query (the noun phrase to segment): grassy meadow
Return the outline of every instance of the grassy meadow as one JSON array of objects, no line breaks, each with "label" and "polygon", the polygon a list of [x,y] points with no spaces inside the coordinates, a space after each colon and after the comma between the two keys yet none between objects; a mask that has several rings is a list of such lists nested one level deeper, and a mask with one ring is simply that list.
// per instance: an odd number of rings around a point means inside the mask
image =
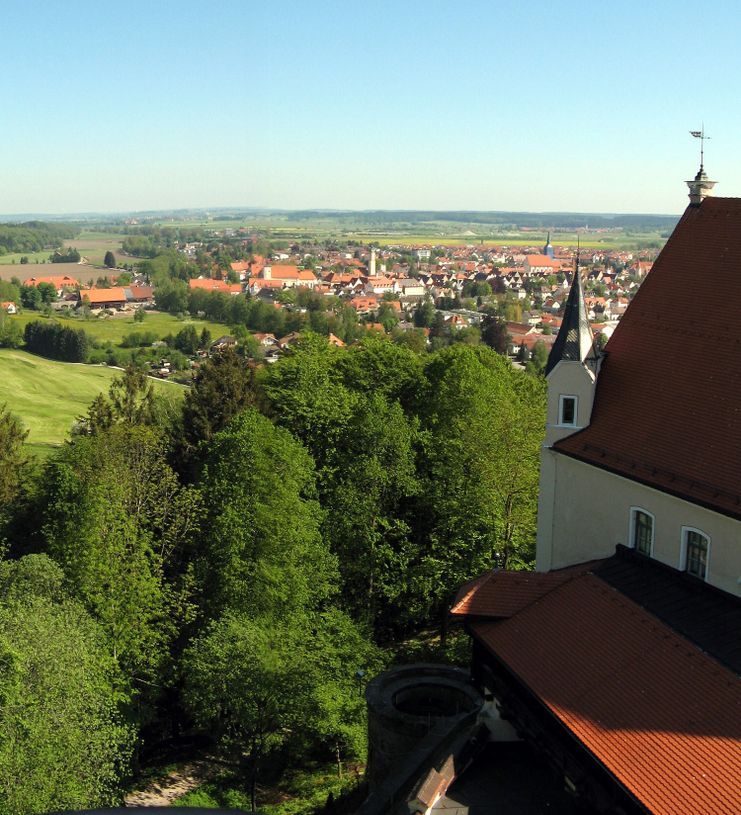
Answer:
[{"label": "grassy meadow", "polygon": [[[63,247],[75,247],[90,266],[103,266],[104,257],[107,251],[112,251],[119,263],[135,262],[142,259],[123,255],[121,248],[124,235],[112,232],[82,230],[77,237],[63,241]],[[22,279],[40,272],[26,272],[30,267],[36,264],[42,265],[49,260],[54,251],[48,249],[37,252],[26,252],[0,255],[0,278],[8,279],[15,274]],[[50,268],[47,264],[44,268],[62,269],[61,267],[75,266],[79,269],[84,269],[88,267],[75,264],[55,264]],[[47,271],[41,273],[48,274],[71,274],[65,267],[65,271]],[[25,256],[30,263],[19,267],[21,258]],[[10,267],[15,270],[8,274],[4,274],[4,267]],[[86,281],[90,277],[81,277],[76,273],[75,276]]]},{"label": "grassy meadow", "polygon": [[[108,390],[111,382],[121,372],[106,367],[52,361],[20,350],[0,349],[0,404],[4,404],[19,417],[29,432],[27,443],[29,450],[43,458],[64,442],[75,419],[85,413],[95,396]],[[179,385],[153,380],[156,389],[175,398],[181,398],[183,390]]]},{"label": "grassy meadow", "polygon": [[74,328],[81,328],[94,339],[103,342],[109,341],[117,346],[125,336],[133,332],[153,332],[160,338],[171,334],[175,335],[185,327],[192,324],[200,334],[204,327],[209,330],[214,340],[230,332],[226,325],[205,320],[191,319],[178,320],[175,316],[166,313],[146,311],[143,322],[137,322],[129,314],[102,319],[95,317],[87,320],[79,318],[59,316],[48,318],[35,311],[28,310],[8,318],[17,322],[23,330],[26,324],[35,320],[56,320],[62,324]]}]

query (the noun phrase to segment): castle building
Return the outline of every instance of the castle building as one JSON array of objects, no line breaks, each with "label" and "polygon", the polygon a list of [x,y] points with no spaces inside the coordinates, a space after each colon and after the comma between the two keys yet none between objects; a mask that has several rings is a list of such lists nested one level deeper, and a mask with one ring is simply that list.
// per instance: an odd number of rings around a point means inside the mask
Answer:
[{"label": "castle building", "polygon": [[741,293],[741,199],[708,197],[714,185],[701,168],[690,186],[690,203],[602,353],[595,350],[577,264],[562,325],[547,364],[548,402],[545,440],[542,446],[536,572],[494,571],[461,588],[452,610],[474,639],[473,679],[520,736],[536,746],[576,796],[594,811],[614,815],[730,815],[741,811],[741,388],[741,323],[721,317]]}]

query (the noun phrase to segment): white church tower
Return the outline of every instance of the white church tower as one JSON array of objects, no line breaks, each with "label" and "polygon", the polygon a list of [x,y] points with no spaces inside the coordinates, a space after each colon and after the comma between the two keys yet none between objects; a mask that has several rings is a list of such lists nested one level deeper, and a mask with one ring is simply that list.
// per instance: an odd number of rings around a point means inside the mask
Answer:
[{"label": "white church tower", "polygon": [[548,392],[547,401],[546,435],[541,451],[541,459],[536,564],[537,571],[549,571],[552,567],[551,551],[556,478],[555,454],[551,448],[555,442],[586,427],[590,421],[600,361],[588,320],[577,254],[576,266],[560,329],[549,356],[545,371]]}]

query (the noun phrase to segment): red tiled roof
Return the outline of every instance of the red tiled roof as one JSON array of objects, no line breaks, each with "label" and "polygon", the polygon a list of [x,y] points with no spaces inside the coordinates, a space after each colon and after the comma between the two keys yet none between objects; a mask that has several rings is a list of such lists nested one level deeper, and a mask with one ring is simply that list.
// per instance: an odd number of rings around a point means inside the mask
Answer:
[{"label": "red tiled roof", "polygon": [[105,289],[99,289],[95,288],[81,291],[80,293],[83,299],[87,299],[91,305],[106,303],[123,302],[124,304],[127,300],[125,292],[122,287],[113,287]]},{"label": "red tiled roof", "polygon": [[[293,265],[268,264],[267,268],[271,269],[270,270],[271,279],[290,280],[302,279],[301,274],[297,266]],[[315,279],[313,273],[309,272],[310,276]]]},{"label": "red tiled roof", "polygon": [[594,575],[584,574],[562,584],[505,621],[470,623],[474,636],[514,673],[620,783],[654,815],[735,815],[741,811],[741,688],[737,676]]},{"label": "red tiled roof", "polygon": [[450,612],[452,614],[478,617],[507,618],[515,614],[575,576],[589,571],[592,562],[576,566],[544,573],[528,571],[495,571],[489,572],[464,585],[459,591]]},{"label": "red tiled roof", "polygon": [[241,292],[242,288],[240,284],[229,284],[221,280],[207,278],[189,279],[189,289],[201,289],[209,291],[216,291],[233,294]]},{"label": "red tiled roof", "polygon": [[525,260],[530,267],[547,267],[560,268],[560,262],[546,255],[538,254],[525,255]]},{"label": "red tiled roof", "polygon": [[80,287],[80,281],[67,275],[49,275],[51,276],[31,277],[26,279],[23,285],[28,286],[36,286],[40,283],[48,283],[55,286],[56,288],[69,287]]},{"label": "red tiled roof", "polygon": [[735,375],[741,338],[741,324],[733,320],[717,320],[741,294],[741,199],[709,197],[698,207],[688,207],[606,346],[607,356],[599,375],[591,423],[587,428],[556,443],[556,450],[732,516],[741,519],[741,479],[738,472],[741,459],[741,378]]}]

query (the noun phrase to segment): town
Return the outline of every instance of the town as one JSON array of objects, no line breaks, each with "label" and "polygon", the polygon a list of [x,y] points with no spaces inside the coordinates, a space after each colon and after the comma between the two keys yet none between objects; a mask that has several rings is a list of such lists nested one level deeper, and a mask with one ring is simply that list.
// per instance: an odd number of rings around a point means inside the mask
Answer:
[{"label": "town", "polygon": [[[35,275],[22,281],[15,301],[7,300],[1,305],[10,315],[24,307],[61,315],[75,313],[90,318],[112,318],[141,309],[185,313],[239,326],[242,331],[213,338],[208,348],[191,343],[188,362],[167,353],[167,344],[155,337],[153,344],[164,351],[149,366],[159,377],[169,377],[183,367],[194,367],[211,349],[242,345],[246,354],[258,362],[273,363],[306,327],[327,336],[329,342],[341,346],[371,331],[423,348],[458,342],[473,344],[483,341],[521,365],[529,363],[541,371],[561,323],[564,304],[577,262],[585,278],[587,314],[599,342],[606,343],[649,269],[658,250],[651,248],[634,251],[553,246],[548,232],[542,246],[475,245],[448,247],[431,245],[347,245],[341,249],[295,243],[282,250],[271,250],[267,241],[257,235],[240,236],[231,231],[209,233],[204,241],[174,242],[173,249],[186,261],[187,281],[179,277],[163,279],[146,260],[135,266],[126,255],[118,255],[129,271],[106,270],[106,276],[82,282],[87,266],[77,275]],[[223,300],[234,297],[268,305],[273,311],[239,309]]]}]

